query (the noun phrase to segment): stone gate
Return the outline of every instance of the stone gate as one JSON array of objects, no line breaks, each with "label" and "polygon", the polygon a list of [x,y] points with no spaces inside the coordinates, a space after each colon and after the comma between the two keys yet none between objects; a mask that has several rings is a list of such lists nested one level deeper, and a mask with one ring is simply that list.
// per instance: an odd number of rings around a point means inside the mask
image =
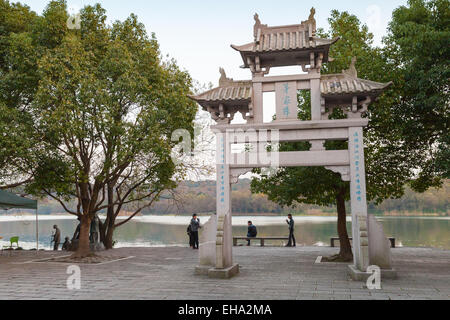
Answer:
[{"label": "stone gate", "polygon": [[[354,58],[349,68],[338,74],[321,74],[322,63],[330,62],[329,49],[339,38],[323,39],[316,36],[315,11],[312,7],[309,19],[298,24],[282,26],[269,26],[261,23],[259,16],[255,13],[254,38],[249,44],[230,46],[241,54],[244,68],[251,70],[252,79],[247,81],[235,81],[227,77],[224,70],[220,69],[221,76],[218,87],[191,98],[201,105],[218,124],[211,127],[217,138],[217,211],[206,224],[201,236],[200,261],[195,272],[219,278],[228,278],[239,272],[239,265],[234,263],[232,253],[231,184],[237,182],[238,177],[256,168],[272,168],[306,166],[321,166],[340,174],[344,181],[350,181],[354,264],[348,267],[353,279],[364,279],[369,265],[381,266],[385,275],[393,275],[390,258],[390,246],[381,226],[372,215],[367,215],[366,184],[363,128],[368,125],[368,119],[363,117],[369,106],[392,83],[379,83],[358,78]],[[309,90],[311,98],[311,121],[298,120],[298,90]],[[270,123],[263,122],[263,96],[264,92],[276,92],[276,118]],[[310,151],[279,152],[266,146],[274,147],[281,142],[292,142],[309,141],[311,145]],[[271,67],[298,66],[302,73],[284,76],[270,76]],[[323,143],[330,140],[348,141],[349,150],[326,150]],[[329,116],[334,108],[340,108],[347,115],[346,119],[330,120]],[[245,145],[246,151],[240,154],[232,153],[232,144]],[[238,112],[242,114],[246,124],[230,124]]]}]

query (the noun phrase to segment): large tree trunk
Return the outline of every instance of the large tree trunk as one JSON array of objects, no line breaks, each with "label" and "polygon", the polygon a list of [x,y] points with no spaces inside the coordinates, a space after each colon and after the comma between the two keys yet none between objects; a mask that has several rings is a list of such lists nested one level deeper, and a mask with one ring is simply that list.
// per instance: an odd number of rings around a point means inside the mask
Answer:
[{"label": "large tree trunk", "polygon": [[347,228],[347,216],[346,212],[345,203],[344,192],[339,192],[336,198],[338,218],[337,228],[338,230],[338,234],[340,241],[340,247],[339,260],[343,261],[347,261],[349,262],[353,260],[353,256],[352,249],[348,235]]},{"label": "large tree trunk", "polygon": [[107,209],[107,218],[105,222],[104,230],[105,230],[103,242],[104,246],[106,250],[110,250],[113,249],[113,236],[115,228],[115,220],[114,209],[115,208],[111,207]]},{"label": "large tree trunk", "polygon": [[328,258],[324,258],[323,261],[336,262],[351,262],[353,259],[353,254],[352,249],[348,235],[347,228],[347,217],[345,205],[345,188],[338,191],[336,196],[337,212],[338,218],[337,225],[337,229],[340,242],[340,250],[339,254]]},{"label": "large tree trunk", "polygon": [[105,235],[105,238],[103,242],[104,245],[106,250],[110,250],[113,249],[113,241],[114,227],[112,226],[113,227],[108,227],[107,231]]},{"label": "large tree trunk", "polygon": [[72,258],[83,258],[87,257],[91,255],[90,245],[90,241],[89,237],[91,220],[89,216],[84,214],[81,218],[80,227],[80,231],[78,247],[77,251],[73,254]]},{"label": "large tree trunk", "polygon": [[112,184],[108,184],[107,193],[108,191],[108,202],[109,206],[107,210],[107,217],[103,226],[103,236],[101,240],[106,250],[110,250],[113,249],[113,236],[115,228],[115,224],[114,203],[114,190],[113,188],[114,184],[110,183]]}]

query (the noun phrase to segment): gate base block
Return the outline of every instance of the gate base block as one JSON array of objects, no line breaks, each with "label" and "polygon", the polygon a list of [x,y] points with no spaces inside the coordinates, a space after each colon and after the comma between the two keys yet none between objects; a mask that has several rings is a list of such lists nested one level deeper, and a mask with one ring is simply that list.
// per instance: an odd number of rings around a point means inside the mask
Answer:
[{"label": "gate base block", "polygon": [[213,268],[208,270],[208,276],[211,278],[224,279],[228,279],[233,277],[239,273],[239,264],[235,264],[230,267],[222,269]]},{"label": "gate base block", "polygon": [[[368,279],[372,274],[372,273],[365,272],[361,271],[356,267],[353,265],[349,265],[348,268],[348,274],[353,280],[358,281],[367,281]],[[395,269],[381,269],[381,279],[396,279],[397,277],[397,273]]]}]

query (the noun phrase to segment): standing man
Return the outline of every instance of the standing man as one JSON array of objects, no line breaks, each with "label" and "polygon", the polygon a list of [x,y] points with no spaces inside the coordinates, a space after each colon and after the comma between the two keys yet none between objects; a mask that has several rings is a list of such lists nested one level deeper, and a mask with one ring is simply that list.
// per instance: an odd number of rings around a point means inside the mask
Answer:
[{"label": "standing man", "polygon": [[192,237],[193,245],[193,249],[199,249],[199,238],[198,231],[201,227],[200,225],[200,221],[197,216],[198,215],[194,214],[192,219],[191,220],[191,225],[190,223]]},{"label": "standing man", "polygon": [[[252,223],[252,221],[248,221],[248,230],[247,237],[250,238],[255,238],[257,235],[257,228]],[[250,246],[250,239],[248,239],[248,243],[247,246]]]},{"label": "standing man", "polygon": [[289,227],[289,240],[287,245],[285,246],[288,247],[296,247],[296,240],[294,234],[294,221],[291,214],[290,215],[289,213],[288,218],[286,221]]},{"label": "standing man", "polygon": [[53,235],[54,247],[53,251],[58,251],[61,238],[61,232],[57,225],[54,225],[53,227],[55,230],[55,234]]}]

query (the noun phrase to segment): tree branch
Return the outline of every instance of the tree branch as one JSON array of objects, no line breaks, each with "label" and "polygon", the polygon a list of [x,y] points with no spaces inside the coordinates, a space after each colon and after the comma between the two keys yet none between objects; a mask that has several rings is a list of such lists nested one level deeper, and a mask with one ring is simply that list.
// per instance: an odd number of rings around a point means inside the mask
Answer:
[{"label": "tree branch", "polygon": [[66,212],[73,215],[78,216],[78,213],[76,213],[72,211],[67,208],[63,201],[58,198],[54,196],[48,191],[45,189],[42,190],[49,196],[60,203]]},{"label": "tree branch", "polygon": [[131,220],[145,208],[150,207],[158,196],[159,196],[162,191],[159,191],[157,195],[154,197],[152,199],[147,205],[143,206],[137,210],[129,217],[125,220],[119,223],[114,226],[116,228],[121,226],[125,224]]},{"label": "tree branch", "polygon": [[30,182],[34,180],[31,178],[29,178],[29,179],[16,183],[3,186],[0,186],[0,190],[3,190],[10,189],[18,187],[22,185]]}]

